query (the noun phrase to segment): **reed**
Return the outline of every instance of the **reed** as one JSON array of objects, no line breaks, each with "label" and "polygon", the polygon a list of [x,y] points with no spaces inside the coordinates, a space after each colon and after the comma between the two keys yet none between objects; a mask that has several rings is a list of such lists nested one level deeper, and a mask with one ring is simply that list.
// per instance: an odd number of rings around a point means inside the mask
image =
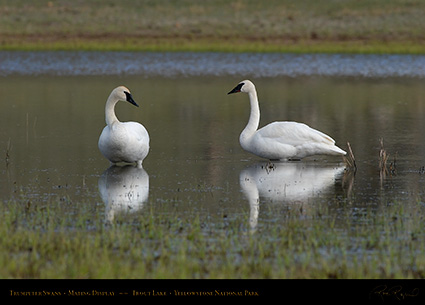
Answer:
[{"label": "reed", "polygon": [[357,170],[357,167],[355,157],[350,144],[351,143],[347,142],[348,151],[347,155],[343,157],[343,159],[346,165],[347,169],[354,172],[354,174]]},{"label": "reed", "polygon": [[387,164],[390,155],[386,150],[384,147],[384,142],[383,138],[380,138],[379,163],[379,168],[381,177],[387,177],[385,176],[389,174],[391,175],[395,175],[397,170],[396,168],[397,158],[397,153],[395,154],[392,162],[388,165]]},{"label": "reed", "polygon": [[10,154],[12,147],[11,142],[11,138],[8,139],[10,140],[8,140],[5,152],[5,157],[6,167],[7,169],[10,163]]},{"label": "reed", "polygon": [[387,173],[387,162],[389,155],[386,151],[384,147],[384,143],[383,138],[380,138],[380,142],[379,161],[379,168],[381,173]]}]

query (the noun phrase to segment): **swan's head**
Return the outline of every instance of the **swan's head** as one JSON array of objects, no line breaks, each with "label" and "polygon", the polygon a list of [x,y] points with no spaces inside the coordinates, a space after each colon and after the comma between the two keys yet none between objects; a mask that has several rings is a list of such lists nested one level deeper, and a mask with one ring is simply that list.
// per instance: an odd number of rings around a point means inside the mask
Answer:
[{"label": "swan's head", "polygon": [[232,90],[227,94],[231,94],[241,92],[247,93],[251,91],[255,91],[255,87],[253,83],[252,82],[248,80],[245,80],[241,82]]},{"label": "swan's head", "polygon": [[129,89],[124,86],[119,86],[112,91],[111,95],[114,95],[116,100],[125,101],[126,101],[138,107],[139,107],[137,103],[134,100],[131,94]]}]

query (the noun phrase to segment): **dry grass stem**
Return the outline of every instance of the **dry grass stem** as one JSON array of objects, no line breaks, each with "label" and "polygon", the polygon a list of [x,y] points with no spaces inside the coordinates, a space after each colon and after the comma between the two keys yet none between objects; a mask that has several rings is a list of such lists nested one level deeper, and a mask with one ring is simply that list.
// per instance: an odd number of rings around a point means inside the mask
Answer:
[{"label": "dry grass stem", "polygon": [[387,168],[386,164],[389,157],[389,153],[388,155],[384,147],[384,143],[383,138],[380,138],[380,143],[381,147],[379,153],[379,167],[381,172],[387,172]]},{"label": "dry grass stem", "polygon": [[347,156],[344,156],[344,161],[348,169],[354,171],[355,173],[357,169],[356,162],[351,146],[349,142],[347,142],[348,149],[348,153]]},{"label": "dry grass stem", "polygon": [[387,152],[384,147],[383,138],[381,138],[380,141],[381,148],[380,149],[379,155],[380,159],[379,162],[379,166],[381,171],[385,171],[391,173],[391,174],[395,174],[396,170],[397,156],[397,151],[392,162],[391,161],[389,165],[387,168],[387,164],[390,154],[388,153]]},{"label": "dry grass stem", "polygon": [[6,166],[7,168],[10,162],[10,152],[12,147],[11,143],[11,139],[9,138],[6,149],[5,162],[6,160]]},{"label": "dry grass stem", "polygon": [[381,147],[379,153],[379,165],[381,181],[385,178],[388,173],[390,176],[396,174],[396,169],[397,153],[396,153],[392,162],[390,162],[389,166],[387,166],[387,162],[388,162],[390,155],[386,150],[384,147],[384,142],[383,138],[380,138],[380,145]]}]

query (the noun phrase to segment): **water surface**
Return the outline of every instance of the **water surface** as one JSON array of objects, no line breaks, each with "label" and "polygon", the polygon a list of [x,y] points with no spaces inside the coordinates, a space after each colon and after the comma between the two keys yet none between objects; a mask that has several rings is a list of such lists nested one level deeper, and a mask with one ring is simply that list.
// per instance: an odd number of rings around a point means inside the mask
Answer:
[{"label": "water surface", "polygon": [[235,54],[231,53],[147,52],[10,52],[2,51],[0,55],[0,76],[17,75],[56,75],[60,76],[73,75],[142,75],[146,77],[158,76],[163,77],[219,76],[250,77],[279,77],[286,76],[293,77],[317,75],[322,76],[338,76],[383,78],[392,77],[425,77],[425,56],[417,55],[382,55],[318,54],[246,53]]},{"label": "water surface", "polygon": [[[0,199],[5,200],[24,197],[34,203],[47,203],[52,200],[77,201],[104,207],[106,220],[113,220],[115,212],[125,209],[140,212],[150,205],[161,204],[170,205],[171,210],[190,217],[194,212],[205,213],[213,218],[238,217],[245,212],[252,227],[261,226],[261,221],[279,221],[281,214],[272,211],[303,207],[303,212],[319,203],[334,206],[337,214],[338,207],[349,204],[353,209],[390,204],[395,201],[422,202],[424,197],[424,177],[422,168],[425,164],[424,107],[425,91],[422,78],[424,58],[419,56],[369,56],[256,54],[128,53],[28,53],[1,52],[0,57],[1,70],[0,97],[2,108],[0,115],[0,145],[3,157],[0,163]],[[241,149],[237,139],[248,120],[249,110],[248,96],[242,94],[229,96],[227,92],[248,76],[257,86],[261,110],[261,126],[276,120],[293,120],[306,123],[332,136],[341,148],[346,149],[349,141],[353,149],[358,167],[355,177],[345,175],[341,157],[317,157],[298,162],[271,165]],[[143,123],[151,136],[151,149],[142,171],[131,168],[111,168],[97,149],[97,141],[104,124],[104,104],[111,90],[121,84],[129,87],[140,108],[121,102],[116,108],[118,118],[123,121],[133,120]],[[378,168],[379,139],[384,138],[385,148],[390,155],[389,162],[396,162],[396,170],[383,177]]]}]

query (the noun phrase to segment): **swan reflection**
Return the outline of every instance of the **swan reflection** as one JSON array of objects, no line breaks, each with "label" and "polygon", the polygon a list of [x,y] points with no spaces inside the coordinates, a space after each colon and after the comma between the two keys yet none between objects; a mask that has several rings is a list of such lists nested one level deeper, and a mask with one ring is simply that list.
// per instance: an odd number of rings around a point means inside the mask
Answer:
[{"label": "swan reflection", "polygon": [[116,212],[126,211],[131,212],[139,210],[143,207],[143,203],[147,201],[149,192],[149,177],[146,171],[141,167],[136,167],[132,165],[120,166],[112,165],[100,176],[98,183],[99,191],[102,199],[106,206],[106,216],[108,221],[112,221]]},{"label": "swan reflection", "polygon": [[250,205],[250,225],[252,229],[256,228],[258,219],[260,198],[266,198],[272,202],[291,203],[306,203],[309,199],[320,196],[328,191],[335,183],[336,179],[341,178],[344,173],[345,166],[339,165],[332,165],[314,164],[295,162],[287,162],[283,163],[259,163],[251,166],[245,169],[240,172],[240,186]]}]

